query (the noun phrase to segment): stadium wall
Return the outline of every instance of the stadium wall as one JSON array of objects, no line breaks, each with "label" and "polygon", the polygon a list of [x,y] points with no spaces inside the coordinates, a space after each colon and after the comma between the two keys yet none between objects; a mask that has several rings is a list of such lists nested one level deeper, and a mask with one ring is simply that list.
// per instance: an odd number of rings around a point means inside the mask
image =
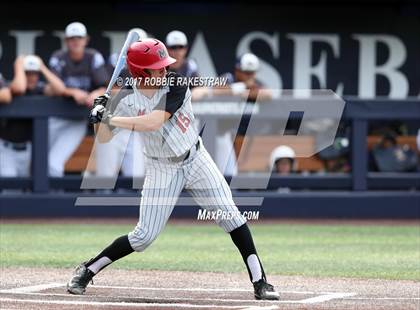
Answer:
[{"label": "stadium wall", "polygon": [[62,47],[63,30],[68,23],[77,20],[86,24],[90,37],[90,46],[96,48],[107,58],[111,53],[119,51],[127,31],[134,27],[140,27],[156,38],[164,40],[166,34],[175,28],[186,32],[190,45],[190,56],[197,61],[200,73],[205,76],[212,76],[232,70],[237,56],[249,51],[254,52],[262,61],[262,67],[257,76],[265,84],[273,88],[291,89],[329,88],[341,95],[351,95],[366,99],[383,96],[393,99],[419,96],[420,56],[420,4],[391,1],[383,3],[360,2],[318,1],[297,1],[295,5],[289,4],[278,5],[268,4],[249,5],[212,3],[156,4],[148,2],[141,4],[132,3],[112,4],[86,3],[82,12],[71,4],[49,4],[48,10],[40,10],[37,4],[27,3],[24,11],[18,3],[8,3],[0,28],[0,68],[6,78],[11,80],[14,60],[18,54],[38,54],[47,62],[53,51]]}]

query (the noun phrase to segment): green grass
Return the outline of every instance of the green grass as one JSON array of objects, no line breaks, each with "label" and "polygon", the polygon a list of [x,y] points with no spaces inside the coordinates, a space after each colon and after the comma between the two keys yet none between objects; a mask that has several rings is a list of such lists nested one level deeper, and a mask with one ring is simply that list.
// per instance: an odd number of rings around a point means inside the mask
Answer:
[{"label": "green grass", "polygon": [[[297,225],[277,224],[279,225],[253,225],[252,230],[259,253],[268,274],[297,275],[331,277],[353,277],[420,280],[420,228],[415,226],[401,226]],[[16,266],[37,267],[72,267],[78,263],[93,256],[117,237],[128,232],[132,227],[128,225],[48,224],[2,224],[0,228],[0,259],[2,267]],[[212,224],[199,225],[169,225],[154,243],[144,253],[135,253],[115,263],[115,267],[129,269],[181,270],[191,271],[246,272],[240,256],[230,239],[220,228]]]}]

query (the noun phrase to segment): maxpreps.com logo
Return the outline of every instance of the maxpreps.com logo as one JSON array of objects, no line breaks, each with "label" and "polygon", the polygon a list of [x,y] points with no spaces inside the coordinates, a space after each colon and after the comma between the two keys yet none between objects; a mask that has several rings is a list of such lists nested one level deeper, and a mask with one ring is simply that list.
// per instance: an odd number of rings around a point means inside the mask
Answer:
[{"label": "maxpreps.com logo", "polygon": [[157,51],[160,58],[163,59],[167,57],[167,53],[164,49],[160,49]]}]

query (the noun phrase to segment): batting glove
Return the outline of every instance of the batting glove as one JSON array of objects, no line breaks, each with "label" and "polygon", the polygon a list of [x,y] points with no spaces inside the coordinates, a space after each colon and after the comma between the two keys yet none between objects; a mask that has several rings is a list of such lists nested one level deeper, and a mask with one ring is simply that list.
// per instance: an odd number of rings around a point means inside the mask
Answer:
[{"label": "batting glove", "polygon": [[91,111],[89,117],[89,121],[91,124],[95,124],[100,122],[104,123],[108,125],[110,120],[113,116],[105,107],[101,105],[96,105]]},{"label": "batting glove", "polygon": [[94,101],[93,106],[95,107],[99,105],[101,105],[105,107],[109,98],[109,96],[105,94],[106,95],[102,95],[94,99]]},{"label": "batting glove", "polygon": [[[99,105],[95,105],[90,112],[89,117],[89,121],[91,124],[100,123],[103,118],[105,111],[106,113],[106,109],[103,105],[97,104]],[[96,99],[95,100],[96,102]]]},{"label": "batting glove", "polygon": [[109,121],[112,116],[112,115],[105,107],[109,98],[109,94],[105,94],[95,98],[93,105],[93,108],[90,113],[89,118],[89,122],[93,124],[98,123],[102,121],[104,123],[109,124]]}]

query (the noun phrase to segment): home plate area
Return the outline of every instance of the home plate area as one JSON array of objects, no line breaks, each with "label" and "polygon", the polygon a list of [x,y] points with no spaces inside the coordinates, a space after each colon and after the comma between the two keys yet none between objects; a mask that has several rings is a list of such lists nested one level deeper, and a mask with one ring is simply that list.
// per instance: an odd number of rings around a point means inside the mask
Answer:
[{"label": "home plate area", "polygon": [[160,271],[108,270],[96,278],[94,285],[89,285],[85,295],[79,296],[66,293],[66,281],[71,273],[71,269],[17,268],[4,268],[2,274],[0,297],[0,309],[47,309],[51,310],[84,309],[245,309],[341,309],[419,309],[418,281],[398,281],[374,279],[316,278],[297,276],[285,276],[273,275],[268,278],[280,293],[281,301],[259,301],[255,300],[246,274],[200,273],[177,271]]},{"label": "home plate area", "polygon": [[85,295],[81,296],[70,295],[65,293],[65,283],[51,283],[47,284],[10,289],[1,291],[2,296],[0,299],[2,306],[8,304],[12,309],[14,304],[27,304],[50,305],[98,307],[125,308],[207,308],[234,309],[281,309],[280,304],[314,304],[356,295],[355,293],[328,292],[319,293],[304,291],[281,291],[282,301],[258,301],[253,298],[253,291],[248,289],[198,288],[135,287],[123,286],[91,285]]}]

